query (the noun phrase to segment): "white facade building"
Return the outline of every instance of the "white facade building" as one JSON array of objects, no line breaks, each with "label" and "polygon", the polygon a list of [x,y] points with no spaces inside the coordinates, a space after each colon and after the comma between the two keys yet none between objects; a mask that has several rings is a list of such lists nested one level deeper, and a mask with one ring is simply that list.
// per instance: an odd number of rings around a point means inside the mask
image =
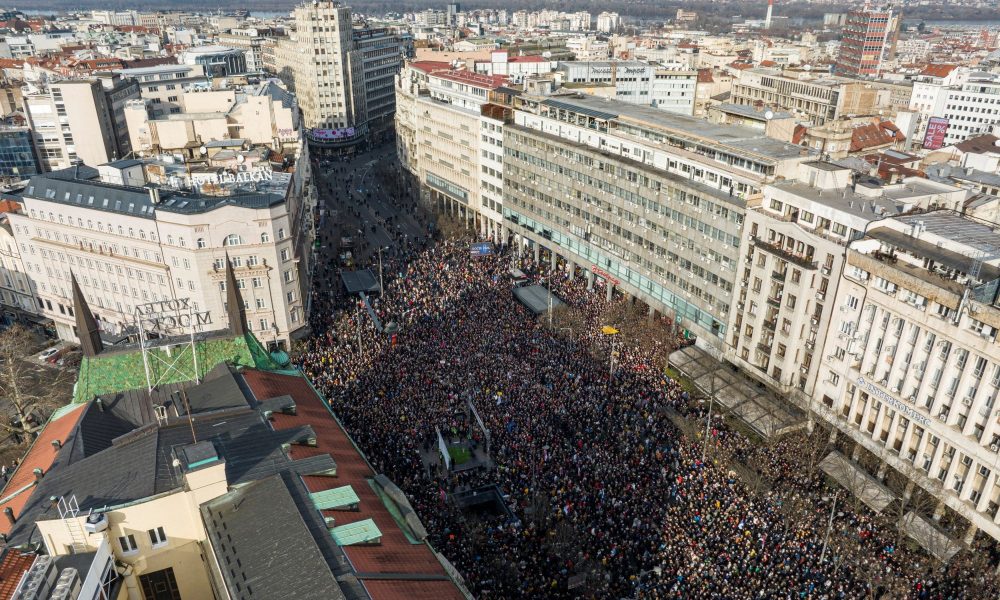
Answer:
[{"label": "white facade building", "polygon": [[227,254],[236,269],[251,329],[264,345],[287,348],[290,340],[306,330],[312,233],[308,156],[301,155],[295,173],[247,173],[246,183],[211,185],[216,195],[158,187],[141,188],[102,181],[97,170],[84,166],[32,177],[23,194],[23,212],[9,216],[25,268],[43,315],[52,319],[62,340],[76,341],[69,275],[75,275],[103,330],[109,335],[125,335],[133,322],[135,306],[150,302],[185,298],[220,319],[225,318],[224,263]]},{"label": "white facade building", "polygon": [[1000,424],[995,403],[1000,389],[1000,354],[996,340],[1000,322],[997,294],[1000,268],[995,254],[984,254],[982,250],[1000,248],[1000,235],[988,227],[947,210],[887,219],[868,229],[864,236],[850,245],[836,299],[815,396],[818,414],[857,443],[856,453],[869,452],[968,521],[967,543],[978,529],[1000,540],[1000,454]]}]

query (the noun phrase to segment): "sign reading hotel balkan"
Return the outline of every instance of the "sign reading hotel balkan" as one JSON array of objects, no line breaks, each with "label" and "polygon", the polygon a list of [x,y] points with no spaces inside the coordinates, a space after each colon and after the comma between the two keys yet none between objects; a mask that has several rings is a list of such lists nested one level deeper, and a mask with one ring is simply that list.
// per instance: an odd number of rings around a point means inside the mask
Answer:
[{"label": "sign reading hotel balkan", "polygon": [[212,324],[210,311],[196,311],[188,298],[181,299],[160,301],[135,306],[134,314],[138,325],[143,331],[161,334],[182,333],[187,332],[198,326]]},{"label": "sign reading hotel balkan", "polygon": [[274,177],[273,170],[267,167],[256,167],[250,170],[233,173],[210,173],[186,175],[182,176],[173,175],[168,178],[168,185],[175,188],[208,184],[213,185],[219,185],[268,181],[272,181]]}]

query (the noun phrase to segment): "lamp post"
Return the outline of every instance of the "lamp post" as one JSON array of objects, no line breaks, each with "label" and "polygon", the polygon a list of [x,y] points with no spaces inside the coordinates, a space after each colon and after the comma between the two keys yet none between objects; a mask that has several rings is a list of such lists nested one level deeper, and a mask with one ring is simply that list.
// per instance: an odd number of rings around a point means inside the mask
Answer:
[{"label": "lamp post", "polygon": [[383,248],[380,244],[377,250],[378,251],[379,267],[379,273],[380,295],[384,301],[385,296],[383,282],[383,275],[382,250],[388,250],[388,246]]},{"label": "lamp post", "polygon": [[611,336],[611,347],[609,371],[609,387],[610,385],[611,377],[613,377],[616,353],[615,351],[616,343],[615,336],[619,335],[619,330],[615,327],[606,325],[602,327],[601,331],[604,335]]}]

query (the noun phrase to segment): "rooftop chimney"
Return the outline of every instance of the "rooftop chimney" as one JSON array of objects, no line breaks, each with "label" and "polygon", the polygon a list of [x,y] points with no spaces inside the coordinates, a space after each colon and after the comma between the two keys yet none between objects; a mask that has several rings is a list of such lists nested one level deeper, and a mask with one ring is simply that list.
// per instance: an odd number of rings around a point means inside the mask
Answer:
[{"label": "rooftop chimney", "polygon": [[14,516],[13,511],[11,507],[4,507],[3,511],[10,524],[13,525],[16,523],[16,519]]}]

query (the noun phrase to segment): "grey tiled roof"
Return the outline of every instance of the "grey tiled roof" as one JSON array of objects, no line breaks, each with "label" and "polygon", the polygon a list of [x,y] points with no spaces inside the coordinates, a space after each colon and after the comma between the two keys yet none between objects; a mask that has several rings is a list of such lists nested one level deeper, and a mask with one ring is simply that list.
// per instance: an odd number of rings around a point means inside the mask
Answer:
[{"label": "grey tiled roof", "polygon": [[232,205],[254,209],[266,208],[284,202],[283,194],[263,192],[239,192],[230,196],[211,196],[163,188],[159,188],[159,203],[154,204],[150,191],[153,187],[143,188],[104,183],[96,179],[98,175],[97,170],[84,166],[80,166],[35,176],[30,179],[23,195],[29,197],[64,204],[74,205],[97,210],[153,219],[156,211],[197,214],[207,212],[223,206]]},{"label": "grey tiled roof", "polygon": [[[346,598],[319,546],[290,492],[290,486],[301,485],[292,478],[275,475],[232,491],[202,505],[202,515],[227,588],[232,597],[241,599],[260,598],[294,598],[298,600],[334,600]],[[332,538],[327,531],[324,538]]]}]

